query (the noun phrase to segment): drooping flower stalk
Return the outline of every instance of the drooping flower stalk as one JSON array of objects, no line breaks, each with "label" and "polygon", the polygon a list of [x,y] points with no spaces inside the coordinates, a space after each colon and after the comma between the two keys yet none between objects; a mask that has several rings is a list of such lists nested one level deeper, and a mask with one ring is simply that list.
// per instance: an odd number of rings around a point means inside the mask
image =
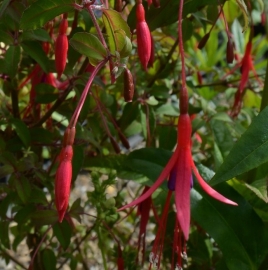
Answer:
[{"label": "drooping flower stalk", "polygon": [[71,185],[72,175],[72,168],[73,146],[75,135],[75,127],[83,105],[87,96],[92,83],[94,78],[100,69],[107,63],[108,59],[104,59],[103,61],[98,64],[90,76],[82,94],[74,113],[65,132],[63,141],[62,146],[63,146],[59,156],[59,166],[56,173],[55,180],[55,202],[58,213],[60,223],[63,219],[68,206]]}]

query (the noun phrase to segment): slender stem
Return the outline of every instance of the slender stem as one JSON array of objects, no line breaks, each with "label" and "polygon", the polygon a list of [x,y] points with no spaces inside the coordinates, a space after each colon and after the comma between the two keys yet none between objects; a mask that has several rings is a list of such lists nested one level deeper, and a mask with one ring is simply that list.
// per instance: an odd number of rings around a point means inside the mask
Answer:
[{"label": "slender stem", "polygon": [[[45,232],[40,242],[35,250],[30,262],[30,266],[34,265],[33,264],[33,263],[38,251],[39,251],[40,248],[42,243],[44,242],[46,236],[52,227],[52,226],[51,224]],[[30,267],[28,268],[31,269]]]},{"label": "slender stem", "polygon": [[262,111],[268,104],[268,60],[267,62],[266,73],[265,78],[263,90],[261,105],[260,110]]},{"label": "slender stem", "polygon": [[88,6],[88,10],[94,25],[96,29],[101,42],[107,51],[108,52],[109,52],[108,47],[105,40],[100,28],[97,22],[96,18],[92,9],[91,6]]},{"label": "slender stem", "polygon": [[[57,100],[53,105],[46,113],[44,116],[35,123],[29,126],[32,127],[36,127],[40,126],[47,121],[54,111],[64,102],[66,98],[73,88],[72,82],[69,86]],[[88,64],[88,58],[86,58],[80,69],[77,74],[78,75],[82,74],[87,66]]]},{"label": "slender stem", "polygon": [[20,118],[19,110],[18,101],[18,93],[17,89],[16,89],[13,87],[11,87],[11,92],[12,108],[12,112],[14,117],[16,118]]},{"label": "slender stem", "polygon": [[70,121],[69,126],[70,128],[75,127],[79,116],[84,103],[88,93],[91,85],[96,75],[103,66],[107,63],[108,59],[104,59],[103,61],[99,63],[91,74],[87,83],[84,89],[78,104],[72,117]]},{"label": "slender stem", "polygon": [[108,270],[105,256],[105,251],[104,253],[103,247],[104,247],[102,242],[101,235],[100,226],[98,226],[98,228],[96,230],[98,236],[99,246],[99,247],[101,251],[103,262],[103,268],[106,270]]},{"label": "slender stem", "polygon": [[178,29],[179,35],[179,49],[181,57],[181,66],[182,64],[181,73],[181,77],[182,87],[180,91],[180,112],[181,114],[185,114],[188,113],[188,94],[186,86],[186,78],[185,63],[184,48],[183,41],[182,28],[182,24],[183,10],[184,0],[180,0],[179,13]]}]

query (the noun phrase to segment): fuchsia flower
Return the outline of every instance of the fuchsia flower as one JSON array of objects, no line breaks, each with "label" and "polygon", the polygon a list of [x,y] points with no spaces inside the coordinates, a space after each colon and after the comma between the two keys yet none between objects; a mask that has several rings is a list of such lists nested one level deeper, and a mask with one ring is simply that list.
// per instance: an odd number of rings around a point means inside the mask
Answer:
[{"label": "fuchsia flower", "polygon": [[241,61],[235,65],[236,66],[221,79],[225,79],[228,75],[232,74],[235,70],[241,67],[242,76],[236,93],[234,102],[231,113],[230,112],[231,117],[236,117],[239,113],[241,109],[242,101],[243,94],[246,87],[247,81],[248,83],[249,75],[250,71],[252,71],[254,75],[260,86],[264,85],[263,84],[261,80],[260,80],[254,67],[254,65],[251,54],[252,48],[252,42],[251,38],[250,38],[246,46],[245,52],[243,57]]},{"label": "fuchsia flower", "polygon": [[[180,269],[181,261],[181,253],[186,256],[185,250],[182,250],[182,247],[189,237],[190,219],[190,191],[192,184],[192,172],[193,172],[204,191],[214,198],[226,204],[237,205],[236,203],[224,197],[208,185],[198,172],[191,155],[191,134],[192,132],[190,115],[186,113],[179,116],[177,146],[172,156],[156,181],[151,187],[138,198],[129,204],[119,209],[119,211],[142,203],[149,198],[156,189],[167,179],[169,192],[164,208],[163,214],[161,218],[153,249],[150,258],[151,268],[152,264],[159,268],[163,245],[163,243],[168,212],[172,191],[174,191],[175,195],[176,214],[177,216],[175,227],[175,231],[173,247],[173,260],[172,267],[176,269]],[[175,253],[178,253],[177,263],[175,267]]]}]

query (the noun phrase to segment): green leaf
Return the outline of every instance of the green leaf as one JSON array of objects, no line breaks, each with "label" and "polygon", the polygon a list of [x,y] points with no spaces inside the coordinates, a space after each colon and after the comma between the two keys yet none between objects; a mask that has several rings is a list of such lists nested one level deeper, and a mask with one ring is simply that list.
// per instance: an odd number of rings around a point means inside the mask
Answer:
[{"label": "green leaf", "polygon": [[74,154],[72,162],[73,171],[72,169],[73,174],[72,177],[72,181],[76,181],[75,180],[82,167],[84,160],[84,147],[80,146],[74,146]]},{"label": "green leaf", "polygon": [[41,44],[37,41],[25,41],[21,44],[25,53],[29,55],[31,57],[40,65],[43,70],[47,73],[49,72],[49,60],[46,54],[42,48]]},{"label": "green leaf", "polygon": [[55,223],[58,219],[58,215],[56,211],[54,210],[38,210],[31,215],[31,220],[35,225],[36,226],[51,225]]},{"label": "green leaf", "polygon": [[214,185],[221,182],[228,180],[252,169],[257,167],[262,164],[268,161],[268,128],[267,124],[268,112],[268,107],[266,107],[258,116],[253,119],[252,123],[247,130],[236,143],[233,147],[214,177],[210,183]]},{"label": "green leaf", "polygon": [[129,154],[126,160],[125,165],[126,166],[133,171],[140,173],[152,180],[158,179],[157,178],[167,163],[172,154],[172,152],[163,149],[151,148],[144,148],[132,152]]},{"label": "green leaf", "polygon": [[264,226],[260,219],[249,204],[229,186],[226,184],[221,186],[219,192],[231,199],[237,202],[239,206],[236,207],[223,204],[206,195],[202,195],[195,190],[191,190],[191,208],[192,218],[217,242],[224,257],[229,270],[234,270],[240,269],[247,270],[258,269],[258,266],[267,254],[268,250],[266,245],[268,236]]},{"label": "green leaf", "polygon": [[1,18],[5,11],[11,1],[12,0],[4,0],[1,5],[0,8],[0,18]]},{"label": "green leaf", "polygon": [[63,249],[67,249],[70,244],[72,233],[72,229],[69,224],[66,220],[62,220],[64,221],[61,223],[57,223],[53,226],[53,230],[54,234],[60,243],[63,248]]},{"label": "green leaf", "polygon": [[9,33],[3,30],[0,30],[0,41],[6,44],[7,45],[11,45],[14,41],[11,35],[10,37],[10,34],[7,34]]},{"label": "green leaf", "polygon": [[22,202],[25,204],[29,201],[31,194],[31,186],[29,182],[29,179],[23,176],[14,176],[13,179],[13,183],[15,186],[15,188]]},{"label": "green leaf", "polygon": [[[103,9],[103,14],[102,16],[108,37],[108,41],[111,53],[114,54],[116,50],[117,51],[120,52],[124,47],[126,42],[125,37],[125,36],[130,39],[131,35],[129,27],[126,22],[122,17],[121,14],[114,10]],[[127,55],[123,56],[123,55],[120,57],[125,57],[129,55]]]},{"label": "green leaf", "polygon": [[28,128],[25,123],[21,120],[16,118],[12,119],[11,120],[11,124],[13,125],[18,136],[26,147],[29,146],[31,138],[30,137],[30,133]]},{"label": "green leaf", "polygon": [[42,262],[44,266],[44,269],[47,270],[56,270],[56,264],[57,262],[56,257],[54,253],[55,252],[50,249],[47,248],[42,251]]},{"label": "green leaf", "polygon": [[2,178],[12,173],[14,170],[13,166],[12,166],[8,164],[5,165],[1,166],[0,167],[0,178]]},{"label": "green leaf", "polygon": [[10,222],[8,221],[0,220],[0,240],[1,246],[2,244],[5,248],[10,249],[9,231],[9,226]]},{"label": "green leaf", "polygon": [[6,52],[5,57],[5,63],[8,75],[12,78],[13,78],[16,76],[18,69],[18,68],[20,61],[20,55],[21,53],[20,46],[12,46],[14,45],[10,46]]},{"label": "green leaf", "polygon": [[35,101],[38,103],[43,104],[47,104],[52,102],[56,100],[59,96],[59,94],[57,93],[55,93],[55,89],[52,85],[45,83],[40,83],[35,87],[36,95]]},{"label": "green leaf", "polygon": [[72,47],[80,53],[87,56],[92,64],[95,65],[103,60],[107,57],[107,53],[106,50],[102,44],[97,37],[89,33],[86,33],[82,32],[80,33],[75,33],[71,39],[69,41]]},{"label": "green leaf", "polygon": [[26,9],[23,14],[21,20],[20,24],[20,28],[24,30],[39,28],[43,26],[47,22],[64,13],[69,12],[74,10],[73,3],[75,2],[72,0],[56,0],[58,1],[50,0],[38,0],[35,2]]},{"label": "green leaf", "polygon": [[38,29],[34,30],[24,31],[20,37],[20,38],[22,41],[27,40],[37,40],[45,42],[47,41],[51,41],[51,39],[47,31],[43,29]]}]

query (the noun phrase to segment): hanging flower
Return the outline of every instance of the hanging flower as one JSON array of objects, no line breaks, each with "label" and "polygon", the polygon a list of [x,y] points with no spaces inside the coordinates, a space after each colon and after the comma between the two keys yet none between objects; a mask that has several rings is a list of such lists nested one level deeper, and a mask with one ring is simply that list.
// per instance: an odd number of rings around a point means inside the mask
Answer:
[{"label": "hanging flower", "polygon": [[[187,241],[189,237],[190,219],[190,191],[192,184],[192,172],[195,175],[199,183],[206,193],[207,193],[212,197],[226,204],[237,205],[236,203],[224,197],[208,185],[198,172],[191,155],[191,132],[192,132],[190,115],[188,113],[179,115],[177,146],[172,156],[156,181],[149,189],[138,198],[129,204],[119,209],[119,211],[140,204],[150,197],[155,190],[168,178],[168,185],[169,193],[164,208],[163,214],[160,220],[159,227],[152,252],[150,258],[150,264],[159,267],[163,246],[163,241],[164,237],[168,211],[171,197],[173,190],[175,195],[175,200],[177,220],[175,226],[175,233],[173,247],[173,253],[178,252],[178,258],[177,269],[180,269],[181,257],[180,253],[186,252],[181,248],[183,242]],[[173,255],[173,262],[175,260]]]}]

